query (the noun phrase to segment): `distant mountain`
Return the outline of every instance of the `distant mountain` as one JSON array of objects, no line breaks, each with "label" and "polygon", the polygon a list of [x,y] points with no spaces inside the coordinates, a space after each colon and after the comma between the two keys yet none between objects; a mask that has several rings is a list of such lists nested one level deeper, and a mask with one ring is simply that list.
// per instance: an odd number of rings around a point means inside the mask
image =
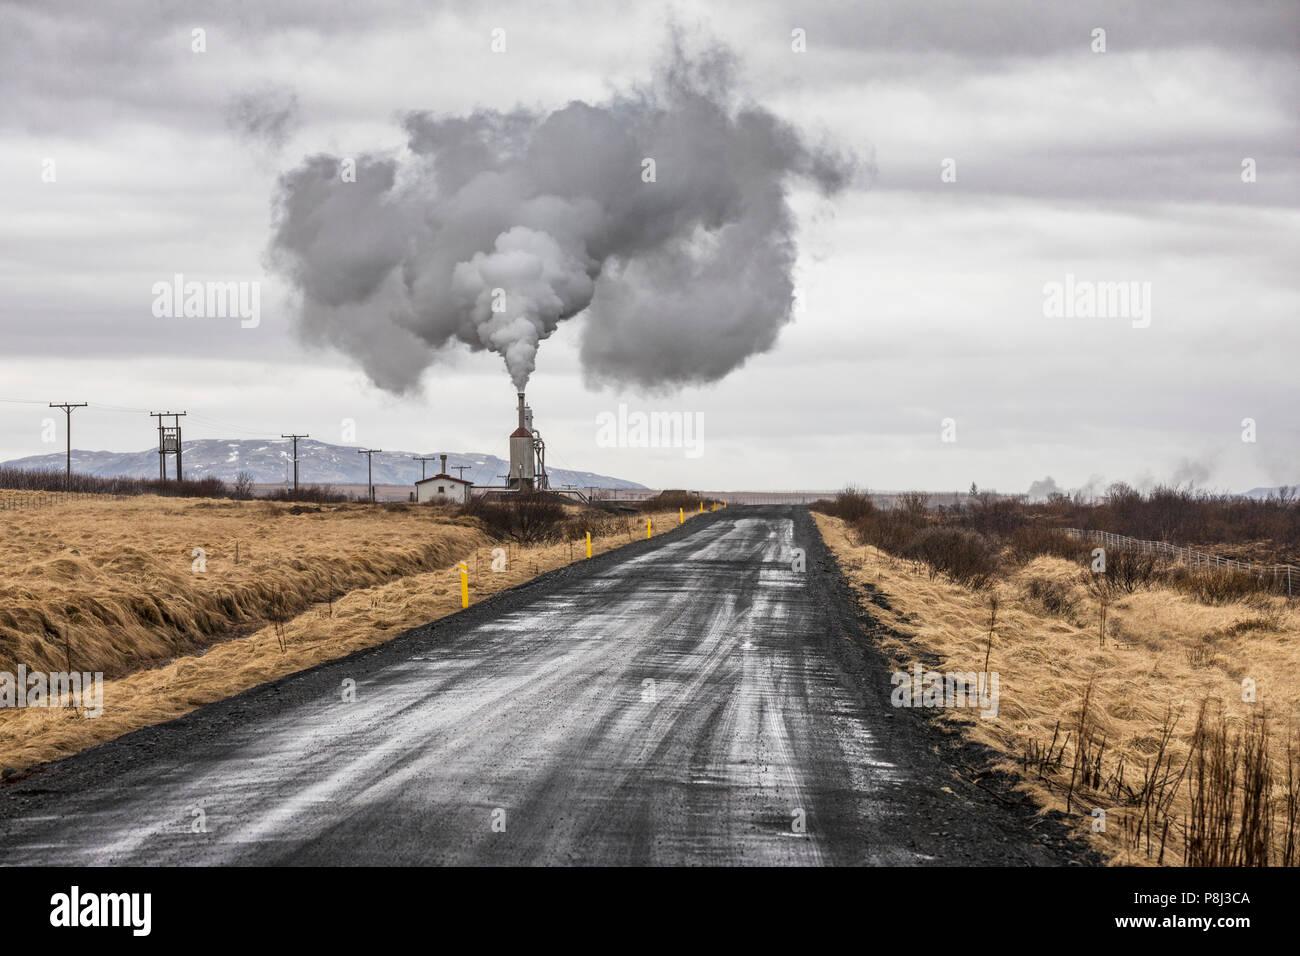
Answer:
[{"label": "distant mountain", "polygon": [[[239,472],[249,472],[257,483],[284,483],[286,475],[286,461],[292,454],[292,443],[287,440],[213,440],[186,441],[183,445],[183,473],[186,478],[216,477],[231,482]],[[303,439],[298,441],[299,477],[303,484],[367,483],[367,459],[353,447]],[[72,470],[77,473],[103,477],[158,477],[158,458],[156,449],[127,453],[75,450],[71,452]],[[449,474],[463,474],[456,466],[464,466],[463,477],[479,485],[501,485],[509,463],[495,456],[479,453],[448,453]],[[422,465],[406,451],[386,451],[372,455],[373,475],[375,484],[411,484],[420,478]],[[548,468],[552,487],[644,488],[639,483],[594,473]],[[0,466],[34,470],[64,471],[65,452],[4,461]],[[428,476],[438,473],[440,463],[436,460],[424,464]],[[168,473],[174,476],[174,458],[168,457]],[[292,462],[288,463],[288,475],[292,478]]]},{"label": "distant mountain", "polygon": [[1267,487],[1257,487],[1243,493],[1245,498],[1264,499],[1271,496],[1276,497],[1284,491],[1288,492],[1292,497],[1300,497],[1296,489],[1300,489],[1300,485],[1283,485],[1285,486]]}]

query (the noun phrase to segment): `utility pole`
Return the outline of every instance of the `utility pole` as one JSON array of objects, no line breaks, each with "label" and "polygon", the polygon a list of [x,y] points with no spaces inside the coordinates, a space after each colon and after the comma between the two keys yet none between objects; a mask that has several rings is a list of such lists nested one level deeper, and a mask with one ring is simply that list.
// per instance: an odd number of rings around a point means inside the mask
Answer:
[{"label": "utility pole", "polygon": [[375,492],[373,482],[371,461],[372,463],[372,454],[382,452],[382,449],[360,449],[358,453],[367,455],[368,467],[368,486],[370,502],[375,504]]},{"label": "utility pole", "polygon": [[455,465],[450,467],[458,470],[458,477],[463,478],[463,471],[471,466],[465,465]]},{"label": "utility pole", "polygon": [[427,476],[425,462],[436,460],[436,456],[425,457],[417,456],[411,456],[413,459],[421,462],[421,469],[422,475],[421,480],[424,480]]},{"label": "utility pole", "polygon": [[299,488],[298,456],[297,451],[297,439],[311,437],[306,434],[282,434],[281,438],[288,438],[293,440],[293,484],[295,496],[298,492]]},{"label": "utility pole", "polygon": [[54,408],[60,408],[64,410],[67,418],[66,433],[66,472],[65,487],[70,487],[71,468],[70,467],[70,448],[71,444],[70,435],[70,419],[72,410],[79,407],[86,407],[88,403],[49,403],[49,407]]},{"label": "utility pole", "polygon": [[[159,413],[149,413],[150,417],[158,417],[160,468],[160,480],[166,480],[165,456],[170,452],[176,454],[177,470],[177,481],[183,480],[181,436],[181,430],[179,424],[179,417],[183,417],[188,413],[184,412],[176,413],[168,411]],[[172,417],[174,424],[170,427],[164,427],[163,417]]]}]

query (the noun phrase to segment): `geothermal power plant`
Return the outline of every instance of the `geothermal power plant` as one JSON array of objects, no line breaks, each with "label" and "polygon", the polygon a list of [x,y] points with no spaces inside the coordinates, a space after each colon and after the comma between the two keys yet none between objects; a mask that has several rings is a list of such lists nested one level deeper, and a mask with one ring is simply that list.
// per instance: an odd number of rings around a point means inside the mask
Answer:
[{"label": "geothermal power plant", "polygon": [[531,408],[526,404],[525,393],[521,391],[517,393],[517,428],[509,435],[509,474],[505,476],[507,487],[517,491],[543,490],[550,488],[545,465],[545,445],[539,431],[533,429],[533,414]]}]

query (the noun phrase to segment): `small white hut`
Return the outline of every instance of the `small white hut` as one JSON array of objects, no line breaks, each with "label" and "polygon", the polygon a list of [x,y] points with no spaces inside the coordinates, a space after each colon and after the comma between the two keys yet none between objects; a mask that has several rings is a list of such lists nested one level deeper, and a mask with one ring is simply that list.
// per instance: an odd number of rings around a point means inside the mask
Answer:
[{"label": "small white hut", "polygon": [[441,455],[441,473],[415,482],[416,502],[463,504],[468,503],[472,482],[447,475],[447,455]]}]

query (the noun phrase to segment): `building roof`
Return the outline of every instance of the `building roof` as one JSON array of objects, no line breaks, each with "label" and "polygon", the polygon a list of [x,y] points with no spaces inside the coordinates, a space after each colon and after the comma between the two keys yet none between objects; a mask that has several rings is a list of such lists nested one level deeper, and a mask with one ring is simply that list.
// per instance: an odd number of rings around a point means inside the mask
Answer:
[{"label": "building roof", "polygon": [[440,474],[416,481],[415,484],[420,484],[439,480],[444,481],[449,481],[469,486],[474,483],[444,474]]},{"label": "building roof", "polygon": [[534,437],[531,432],[524,428],[517,428],[509,437],[513,439],[521,437],[531,439]]}]

